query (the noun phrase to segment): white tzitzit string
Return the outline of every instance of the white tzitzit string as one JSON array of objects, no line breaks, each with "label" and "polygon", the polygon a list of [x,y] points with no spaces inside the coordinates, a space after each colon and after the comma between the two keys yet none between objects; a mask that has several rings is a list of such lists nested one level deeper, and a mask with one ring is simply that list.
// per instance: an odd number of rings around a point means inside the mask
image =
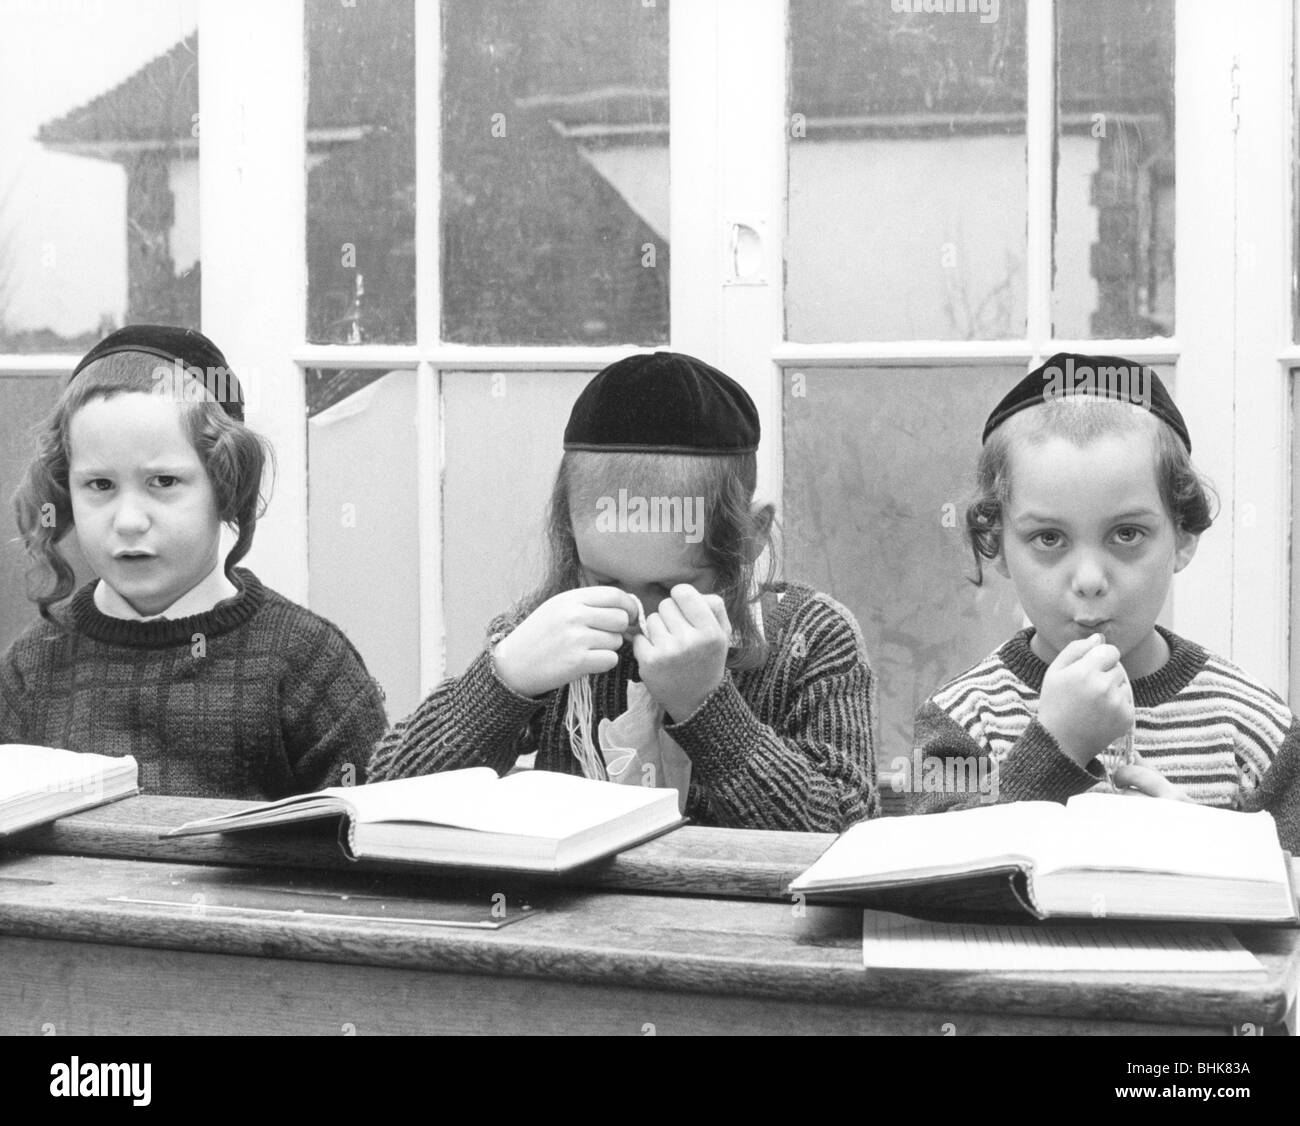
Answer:
[{"label": "white tzitzit string", "polygon": [[[584,777],[597,780],[608,780],[603,758],[592,735],[592,723],[594,707],[590,676],[582,676],[570,683],[566,707],[565,726],[574,756],[581,766]],[[644,609],[638,600],[638,628],[644,632],[646,625]]]},{"label": "white tzitzit string", "polygon": [[593,700],[589,676],[582,676],[569,684],[565,723],[574,756],[581,766],[584,777],[597,780],[606,780],[603,761],[592,735]]}]

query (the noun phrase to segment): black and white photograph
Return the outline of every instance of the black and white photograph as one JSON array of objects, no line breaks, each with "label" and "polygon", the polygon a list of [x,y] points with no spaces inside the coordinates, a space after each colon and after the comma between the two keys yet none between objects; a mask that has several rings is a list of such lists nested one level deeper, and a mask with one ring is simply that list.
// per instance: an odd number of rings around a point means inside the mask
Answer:
[{"label": "black and white photograph", "polygon": [[[1267,1043],[1296,1034],[1300,976],[1300,565],[1293,543],[1300,484],[1293,385],[1300,370],[1300,2],[1279,0],[0,0],[0,1034],[36,1040],[6,1066],[18,1105],[176,1109],[199,1089],[187,1038],[205,1037],[210,1068],[261,1066],[292,1038],[356,1043],[288,1050],[315,1071],[411,1063],[361,1105],[422,1083],[429,1037],[939,1037],[968,1070],[911,1077],[956,1109],[1017,1052],[1024,1094],[1086,1106],[1243,1102],[1300,1108],[1300,1089]],[[612,1069],[676,1066],[638,1051]],[[909,1057],[867,1050],[869,1072]]]}]

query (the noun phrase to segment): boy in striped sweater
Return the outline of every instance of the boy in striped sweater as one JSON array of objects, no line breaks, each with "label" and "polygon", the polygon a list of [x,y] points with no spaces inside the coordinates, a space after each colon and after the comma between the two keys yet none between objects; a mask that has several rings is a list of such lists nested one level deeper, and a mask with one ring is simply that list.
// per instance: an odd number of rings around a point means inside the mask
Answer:
[{"label": "boy in striped sweater", "polygon": [[1212,518],[1211,491],[1190,463],[1191,442],[1183,418],[1153,370],[1120,358],[1058,354],[1027,376],[996,408],[985,425],[975,499],[966,512],[967,531],[980,583],[986,562],[1011,581],[1031,625],[932,695],[917,712],[914,743],[926,785],[912,785],[911,810],[932,813],[993,801],[1063,800],[1098,786],[1237,809],[1268,809],[1276,819],[1284,848],[1300,851],[1300,731],[1283,700],[1229,662],[1155,624],[1175,573],[1187,566]]}]

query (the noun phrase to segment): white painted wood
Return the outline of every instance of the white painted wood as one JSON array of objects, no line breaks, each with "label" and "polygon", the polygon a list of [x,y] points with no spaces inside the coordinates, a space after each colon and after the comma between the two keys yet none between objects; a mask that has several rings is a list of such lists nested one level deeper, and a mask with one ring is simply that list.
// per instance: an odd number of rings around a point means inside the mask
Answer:
[{"label": "white painted wood", "polygon": [[263,580],[295,601],[307,601],[306,427],[303,377],[292,358],[295,346],[303,339],[305,311],[305,179],[303,6],[300,0],[286,0],[270,5],[251,0],[201,0],[199,22],[203,63],[200,69],[200,240],[203,269],[202,326],[224,352],[244,386],[248,399],[247,421],[271,440],[277,453],[278,471],[271,506],[259,526],[249,562]]},{"label": "white painted wood", "polygon": [[[758,494],[780,506],[782,483],[782,385],[772,353],[784,335],[783,287],[786,180],[786,12],[782,0],[718,0],[717,80],[718,102],[715,156],[719,169],[719,212],[715,219],[713,275],[722,287],[718,363],[750,392],[758,409],[763,438],[759,453]],[[731,232],[741,223],[758,233],[761,242],[751,281],[732,277]],[[674,132],[680,116],[674,106]],[[683,5],[673,8],[674,21]]]},{"label": "white painted wood", "polygon": [[[1236,516],[1233,321],[1237,311],[1233,274],[1234,137],[1231,112],[1233,45],[1240,13],[1222,4],[1180,5],[1176,15],[1176,328],[1183,350],[1177,369],[1176,396],[1191,431],[1195,464],[1214,481],[1223,502],[1219,520],[1202,538],[1195,560],[1175,581],[1172,622],[1174,630],[1225,656],[1236,657],[1234,620],[1237,610],[1233,596],[1233,533]],[[1254,669],[1255,676],[1269,676],[1267,669]]]},{"label": "white painted wood", "polygon": [[718,362],[721,356],[721,285],[715,251],[719,237],[719,158],[717,143],[719,85],[713,62],[718,50],[719,16],[717,0],[696,0],[672,6],[669,21],[669,96],[670,102],[669,169],[671,269],[670,280],[670,336],[673,349]]},{"label": "white painted wood", "polygon": [[1055,55],[1054,0],[1028,4],[1026,10],[1026,69],[1027,91],[1026,115],[1027,227],[1026,257],[1027,335],[1031,348],[1031,361],[1039,360],[1058,350],[1048,344],[1052,334],[1053,195],[1053,163],[1055,156]]},{"label": "white painted wood", "polygon": [[1294,171],[1291,61],[1286,46],[1293,42],[1292,5],[1288,0],[1265,0],[1251,6],[1250,18],[1236,21],[1239,95],[1237,106],[1239,124],[1235,138],[1235,257],[1234,500],[1232,575],[1232,659],[1284,695],[1288,688],[1290,597],[1290,371],[1280,358],[1291,342],[1291,276],[1294,241],[1292,186]]},{"label": "white painted wood", "polygon": [[[436,348],[441,334],[441,285],[440,256],[441,192],[440,187],[442,47],[440,4],[416,4],[415,16],[416,312],[418,352],[425,355]],[[419,556],[419,681],[422,694],[431,690],[445,675],[445,622],[443,608],[442,416],[439,372],[426,360],[417,369],[416,485]]]}]

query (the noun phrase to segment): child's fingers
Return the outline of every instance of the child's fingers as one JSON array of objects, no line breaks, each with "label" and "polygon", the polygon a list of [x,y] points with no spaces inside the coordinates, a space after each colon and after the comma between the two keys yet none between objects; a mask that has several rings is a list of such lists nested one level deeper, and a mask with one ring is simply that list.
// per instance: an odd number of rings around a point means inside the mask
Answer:
[{"label": "child's fingers", "polygon": [[583,648],[595,650],[616,650],[622,647],[624,637],[621,631],[608,631],[593,628],[583,632],[581,643]]},{"label": "child's fingers", "polygon": [[604,648],[591,648],[584,653],[579,663],[579,675],[595,675],[610,671],[618,665],[619,659],[617,651]]},{"label": "child's fingers", "polygon": [[730,639],[733,631],[723,599],[717,595],[711,594],[704,596],[704,601],[711,612],[714,619],[725,635]]},{"label": "child's fingers", "polygon": [[688,630],[687,620],[672,597],[661,602],[658,612],[659,617],[670,634],[681,635]]},{"label": "child's fingers", "polygon": [[634,595],[615,587],[604,586],[578,587],[583,605],[591,607],[605,607],[622,609],[627,615],[630,622],[636,622],[640,611],[640,604]]},{"label": "child's fingers", "polygon": [[696,629],[710,629],[716,620],[716,615],[708,601],[710,597],[720,602],[716,597],[703,595],[693,586],[684,583],[675,585],[671,592],[672,599],[688,624]]},{"label": "child's fingers", "polygon": [[595,607],[589,609],[584,615],[585,623],[589,628],[615,634],[621,634],[629,628],[629,624],[635,624],[636,620],[635,614],[629,619],[626,610],[620,608],[604,607]]},{"label": "child's fingers", "polygon": [[1087,659],[1096,662],[1097,667],[1104,671],[1108,671],[1118,666],[1122,672],[1122,665],[1120,665],[1121,654],[1117,647],[1103,642],[1099,644],[1086,655]]},{"label": "child's fingers", "polygon": [[1113,775],[1114,784],[1119,789],[1128,789],[1151,797],[1185,801],[1191,801],[1186,795],[1155,770],[1149,767],[1140,765],[1125,765],[1116,769]]},{"label": "child's fingers", "polygon": [[669,639],[669,632],[663,621],[660,613],[656,612],[646,615],[646,626],[641,637],[647,640],[651,646],[664,644]]},{"label": "child's fingers", "polygon": [[1085,656],[1102,643],[1101,634],[1094,634],[1090,636],[1074,641],[1065,646],[1051,663],[1052,668],[1063,668],[1073,664]]}]

